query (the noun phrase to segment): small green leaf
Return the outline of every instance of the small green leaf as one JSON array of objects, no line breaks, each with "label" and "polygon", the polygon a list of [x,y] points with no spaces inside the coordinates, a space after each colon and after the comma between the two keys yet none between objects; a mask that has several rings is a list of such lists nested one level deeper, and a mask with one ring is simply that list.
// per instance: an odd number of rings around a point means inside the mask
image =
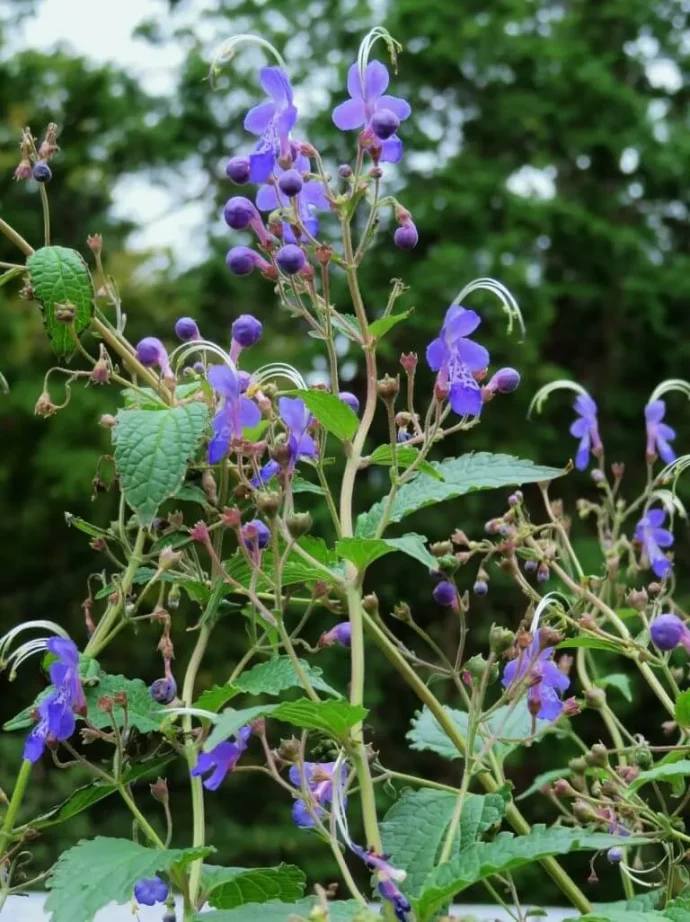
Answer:
[{"label": "small green leaf", "polygon": [[210,751],[219,743],[236,734],[241,727],[263,717],[269,717],[286,722],[304,729],[320,730],[338,739],[343,738],[351,727],[363,720],[368,712],[365,708],[352,705],[342,700],[332,700],[316,702],[303,698],[296,701],[270,705],[261,705],[239,710],[228,709],[221,714],[204,747],[206,751]]},{"label": "small green leaf", "polygon": [[421,896],[414,903],[416,913],[421,922],[428,920],[449,901],[469,886],[496,874],[503,874],[546,857],[567,854],[575,851],[604,850],[615,846],[643,844],[649,840],[638,837],[623,837],[560,827],[547,828],[536,825],[528,835],[516,836],[510,833],[501,833],[493,842],[478,842],[460,851],[456,857],[436,867],[426,878]]},{"label": "small green leaf", "polygon": [[597,685],[603,688],[612,687],[618,690],[628,702],[632,702],[633,698],[632,691],[632,683],[630,677],[625,674],[614,673],[603,677],[597,680]]},{"label": "small green leaf", "polygon": [[[533,482],[550,481],[565,474],[564,470],[536,465],[532,462],[504,455],[481,452],[447,460],[433,466],[443,480],[439,481],[424,474],[415,477],[400,488],[390,508],[388,523],[398,522],[404,517],[424,507],[438,503],[472,492]],[[374,537],[385,513],[386,501],[382,499],[367,512],[359,516],[357,523],[357,535],[363,537]]]},{"label": "small green leaf", "polygon": [[[38,249],[27,261],[29,276],[36,299],[41,305],[46,331],[54,351],[61,356],[70,356],[75,348],[75,335],[79,336],[91,324],[94,308],[93,300],[94,295],[91,277],[85,261],[77,251],[59,246],[49,246]],[[73,321],[68,323],[55,316],[62,306],[73,308]]]},{"label": "small green leaf", "polygon": [[427,550],[425,537],[414,533],[410,533],[400,538],[393,539],[359,538],[344,538],[337,542],[336,549],[339,555],[352,562],[361,570],[367,567],[376,560],[394,551],[401,551],[419,562],[428,569],[434,570],[438,569],[438,560]]},{"label": "small green leaf", "polygon": [[131,901],[133,887],[136,881],[169,869],[173,866],[182,867],[215,851],[212,847],[181,849],[158,849],[148,848],[126,839],[98,837],[90,840],[85,840],[63,853],[54,867],[47,885],[50,891],[45,907],[50,914],[50,922],[91,922],[98,911],[112,901],[121,905]]},{"label": "small green leaf", "polygon": [[[370,464],[390,467],[393,462],[393,454],[391,444],[385,444],[377,447],[368,459]],[[398,463],[402,468],[409,468],[415,461],[419,453],[418,449],[414,446],[401,444],[397,447],[396,452]],[[422,461],[418,466],[419,472],[427,474],[436,480],[443,481],[443,476],[429,461]]]},{"label": "small green leaf", "polygon": [[208,420],[208,407],[203,403],[195,402],[190,404],[158,410],[120,410],[117,415],[117,423],[113,430],[113,440],[115,444],[115,461],[122,489],[128,503],[135,511],[140,524],[145,527],[151,524],[161,503],[179,489],[185,476],[187,463],[197,451]]},{"label": "small green leaf", "polygon": [[569,638],[562,641],[557,645],[556,649],[567,649],[582,648],[600,650],[616,653],[620,653],[620,647],[609,641],[602,639],[586,636],[579,636],[581,637]]},{"label": "small green leaf", "polygon": [[[239,691],[254,695],[264,694],[277,695],[288,688],[303,687],[292,662],[288,656],[277,656],[265,662],[256,665],[235,680],[235,685]],[[303,660],[299,663],[315,689],[325,692],[336,697],[342,697],[339,692],[334,689],[321,678],[322,670],[318,667],[313,667]]]},{"label": "small green leaf", "polygon": [[676,700],[674,710],[675,718],[678,725],[684,728],[690,727],[690,689],[686,689],[679,694]]},{"label": "small green leaf", "polygon": [[[191,922],[286,922],[294,918],[309,919],[318,902],[315,897],[309,897],[297,902],[291,903],[272,900],[261,904],[247,904],[233,909],[204,912],[195,916]],[[356,916],[357,922],[381,922],[379,917],[363,909],[360,903],[353,901],[333,901],[328,903],[328,914],[329,922],[352,922]]]},{"label": "small green leaf", "polygon": [[293,494],[306,493],[310,493],[321,496],[325,495],[324,488],[319,485],[306,480],[298,476],[294,476],[292,484],[292,490]]},{"label": "small green leaf", "polygon": [[225,704],[240,693],[240,689],[234,684],[228,682],[222,686],[216,685],[202,693],[198,699],[194,703],[193,707],[216,713],[218,713]]},{"label": "small green leaf", "polygon": [[250,869],[232,868],[204,865],[202,872],[201,885],[202,892],[208,894],[208,902],[214,909],[231,909],[248,903],[259,904],[274,900],[289,902],[298,900],[303,896],[306,880],[304,873],[297,867],[285,864],[272,868],[256,868]]},{"label": "small green leaf", "polygon": [[675,779],[682,778],[690,775],[690,760],[683,759],[674,763],[663,764],[659,764],[648,770],[640,773],[634,780],[629,783],[626,793],[627,795],[635,792],[648,783],[655,782],[666,781],[670,783]]},{"label": "small green leaf", "polygon": [[[403,888],[408,897],[418,896],[427,876],[434,868],[457,801],[457,794],[428,789],[405,790],[398,801],[391,807],[381,824],[384,851],[391,856],[391,862],[395,867],[406,871],[407,877]],[[506,801],[499,794],[479,795],[468,794],[465,799],[453,854],[477,841],[481,835],[500,822],[505,812]]]},{"label": "small green leaf", "polygon": [[369,331],[370,335],[379,340],[391,329],[408,318],[412,312],[412,309],[401,313],[380,318],[372,322],[369,326]]},{"label": "small green leaf", "polygon": [[313,390],[296,390],[289,393],[293,396],[302,399],[310,411],[322,426],[342,441],[351,441],[359,426],[359,420],[353,410],[336,395],[325,391]]}]

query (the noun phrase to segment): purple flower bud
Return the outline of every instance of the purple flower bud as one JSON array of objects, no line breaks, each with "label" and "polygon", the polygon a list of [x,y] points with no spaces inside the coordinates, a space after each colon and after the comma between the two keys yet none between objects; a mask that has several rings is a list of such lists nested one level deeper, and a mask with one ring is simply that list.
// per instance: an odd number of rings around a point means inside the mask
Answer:
[{"label": "purple flower bud", "polygon": [[399,429],[396,438],[398,443],[404,443],[411,439],[411,434],[405,429]]},{"label": "purple flower bud", "polygon": [[152,906],[157,903],[164,902],[167,898],[169,890],[167,883],[157,876],[147,879],[142,879],[136,882],[134,886],[134,897],[137,902],[144,905]]},{"label": "purple flower bud", "polygon": [[437,584],[433,591],[433,598],[439,605],[448,606],[452,606],[456,604],[457,598],[457,591],[453,583],[446,581],[442,581]]},{"label": "purple flower bud", "polygon": [[667,613],[659,615],[652,623],[650,629],[651,638],[655,646],[660,650],[665,652],[672,650],[680,644],[688,633],[688,630],[683,621],[674,614]]},{"label": "purple flower bud", "polygon": [[242,314],[232,323],[232,334],[233,340],[243,348],[247,348],[252,346],[260,340],[263,328],[261,322],[251,314]]},{"label": "purple flower bud", "polygon": [[51,169],[47,163],[42,161],[38,161],[33,168],[32,175],[35,181],[43,184],[49,182],[52,178],[52,173]]},{"label": "purple flower bud", "polygon": [[238,246],[230,249],[226,257],[226,263],[231,272],[238,276],[245,276],[251,274],[254,268],[258,268],[263,272],[273,269],[269,263],[251,248],[244,246]]},{"label": "purple flower bud", "polygon": [[487,594],[488,590],[488,583],[484,580],[478,579],[475,583],[473,587],[473,592],[477,595],[482,596]]},{"label": "purple flower bud", "polygon": [[345,391],[341,391],[339,394],[339,399],[347,405],[357,414],[359,413],[360,403],[358,398],[353,393]]},{"label": "purple flower bud", "polygon": [[516,390],[520,383],[521,377],[518,371],[510,367],[506,367],[498,370],[492,377],[485,388],[491,393],[510,393]]},{"label": "purple flower bud", "polygon": [[171,703],[177,695],[177,688],[176,683],[173,677],[164,677],[154,681],[149,688],[149,692],[152,699],[160,704],[166,705]]},{"label": "purple flower bud", "polygon": [[171,377],[172,373],[170,368],[167,351],[161,341],[154,337],[146,337],[137,344],[136,351],[137,358],[144,367],[159,367],[165,377]]},{"label": "purple flower bud", "polygon": [[538,567],[537,572],[537,581],[542,583],[547,581],[549,578],[549,571],[548,567],[545,563],[541,563]]},{"label": "purple flower bud", "polygon": [[352,176],[352,168],[348,164],[344,164],[339,166],[338,171],[339,175],[346,180]]},{"label": "purple flower bud", "polygon": [[175,323],[175,333],[182,342],[186,342],[198,340],[201,338],[199,330],[197,325],[193,318],[187,317],[182,317]]},{"label": "purple flower bud", "polygon": [[241,196],[234,196],[227,201],[224,210],[224,218],[229,227],[233,229],[240,230],[246,229],[250,224],[257,214],[256,208],[250,200]]},{"label": "purple flower bud", "polygon": [[616,864],[621,862],[623,858],[623,852],[622,848],[618,847],[613,847],[608,850],[606,855],[607,859],[610,863]]},{"label": "purple flower bud", "polygon": [[376,111],[371,120],[371,127],[374,133],[379,139],[384,141],[389,139],[400,128],[400,120],[391,109],[385,108],[381,108]]},{"label": "purple flower bud", "polygon": [[538,564],[536,560],[532,559],[527,559],[524,563],[524,570],[527,572],[534,572],[538,569]]},{"label": "purple flower bud", "polygon": [[198,374],[204,374],[206,370],[204,363],[200,361],[196,361],[193,366],[193,370]]},{"label": "purple flower bud", "polygon": [[250,172],[250,162],[248,157],[241,156],[237,156],[230,159],[226,166],[226,175],[232,182],[238,185],[246,184],[249,180]]},{"label": "purple flower bud", "polygon": [[319,641],[319,646],[329,646],[336,643],[344,647],[350,647],[351,643],[351,625],[349,621],[347,622],[342,622],[336,625],[330,630],[322,635]]},{"label": "purple flower bud", "polygon": [[297,246],[293,244],[288,244],[279,249],[276,255],[276,260],[281,270],[289,275],[295,274],[301,271],[304,267],[306,262],[306,258],[302,250]]},{"label": "purple flower bud", "polygon": [[290,169],[282,173],[278,181],[278,185],[281,191],[287,196],[291,198],[298,195],[302,191],[304,183],[301,174],[295,169]]},{"label": "purple flower bud", "polygon": [[271,535],[269,529],[264,522],[258,519],[254,519],[241,527],[241,535],[244,542],[247,547],[252,550],[258,549],[263,550],[269,543]]},{"label": "purple flower bud", "polygon": [[418,244],[418,233],[415,225],[411,221],[396,229],[394,236],[394,243],[400,248],[404,250],[411,250]]}]

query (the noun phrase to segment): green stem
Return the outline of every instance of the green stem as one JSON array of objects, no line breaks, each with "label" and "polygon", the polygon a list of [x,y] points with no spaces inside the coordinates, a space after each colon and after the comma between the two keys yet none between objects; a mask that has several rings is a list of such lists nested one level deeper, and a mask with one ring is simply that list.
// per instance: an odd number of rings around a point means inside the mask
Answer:
[{"label": "green stem", "polygon": [[117,600],[110,603],[97,625],[96,629],[87,644],[84,653],[95,658],[105,645],[109,634],[125,602],[126,596],[131,587],[134,576],[142,561],[142,555],[146,534],[145,529],[139,528],[134,547],[126,569],[118,585]]},{"label": "green stem", "polygon": [[26,255],[27,257],[33,255],[35,251],[27,241],[23,237],[1,218],[0,219],[0,231]]},{"label": "green stem", "polygon": [[13,792],[0,832],[0,859],[5,853],[7,844],[11,841],[15,821],[22,802],[31,773],[33,763],[27,759],[23,759],[15,784]]},{"label": "green stem", "polygon": [[134,817],[142,830],[157,849],[165,849],[165,844],[138,807],[125,786],[120,784],[118,787],[118,792]]},{"label": "green stem", "polygon": [[143,366],[139,361],[129,343],[97,315],[92,318],[92,327],[101,337],[120,357],[130,372],[145,381],[152,390],[162,398],[168,406],[173,404],[173,396],[166,388],[162,387],[158,377],[149,369]]},{"label": "green stem", "polygon": [[51,239],[50,224],[50,212],[47,191],[44,185],[42,183],[39,188],[40,192],[43,215],[44,231],[44,242],[46,247],[50,246]]}]

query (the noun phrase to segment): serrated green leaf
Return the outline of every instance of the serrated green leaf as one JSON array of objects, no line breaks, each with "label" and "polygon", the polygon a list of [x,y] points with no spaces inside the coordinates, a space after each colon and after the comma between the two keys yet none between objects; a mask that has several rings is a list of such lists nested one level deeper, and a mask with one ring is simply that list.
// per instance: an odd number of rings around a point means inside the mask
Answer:
[{"label": "serrated green leaf", "polygon": [[339,555],[354,563],[359,570],[364,569],[376,560],[394,551],[401,551],[419,562],[428,569],[434,570],[438,569],[438,561],[429,551],[426,546],[426,538],[422,535],[410,533],[402,537],[394,539],[370,538],[345,538],[338,541],[336,545],[336,549]]},{"label": "serrated green leaf", "polygon": [[193,484],[183,483],[175,492],[174,499],[182,501],[193,502],[203,505],[209,505],[209,500],[204,491],[198,486]]},{"label": "serrated green leaf", "polygon": [[[312,564],[295,553],[291,553],[281,567],[281,582],[284,587],[302,583],[313,583],[319,581],[330,583],[337,582],[340,577],[330,562],[323,562],[322,566]],[[256,591],[268,591],[274,586],[270,580],[274,571],[272,551],[266,550],[262,558],[262,575],[256,576],[243,554],[238,552],[223,564],[229,576],[244,587],[248,587],[254,576]],[[236,590],[226,585],[224,594],[231,594]],[[320,563],[320,559],[313,554],[312,555]],[[301,547],[303,538],[299,540]],[[303,545],[307,551],[308,545]]]},{"label": "serrated green leaf", "polygon": [[553,782],[561,778],[567,779],[573,775],[572,770],[566,768],[564,769],[556,769],[544,772],[538,775],[530,786],[518,796],[514,799],[518,801],[522,800],[540,791],[545,785],[549,785]]},{"label": "serrated green leaf", "polygon": [[628,702],[632,702],[633,698],[632,691],[632,683],[629,675],[616,673],[601,677],[596,683],[600,687],[605,688],[612,687],[618,690]]},{"label": "serrated green leaf", "polygon": [[299,900],[303,895],[306,883],[306,877],[300,869],[292,865],[283,864],[273,868],[256,868],[252,869],[232,868],[204,865],[202,872],[201,885],[202,892],[208,894],[208,902],[214,909],[231,909],[248,903],[259,904],[274,900],[290,902]]},{"label": "serrated green leaf", "polygon": [[676,722],[683,728],[690,727],[690,689],[686,689],[680,693],[676,699],[674,709],[674,714]]},{"label": "serrated green leaf", "polygon": [[157,410],[120,410],[117,415],[117,423],[113,430],[114,455],[121,486],[128,504],[134,509],[141,526],[150,526],[161,503],[176,492],[183,482],[188,461],[197,451],[208,420],[208,407],[203,403],[195,402],[187,405]]},{"label": "serrated green leaf", "polygon": [[369,324],[369,331],[370,335],[377,339],[381,339],[391,329],[408,318],[413,311],[409,310],[401,313],[380,318]]},{"label": "serrated green leaf", "polygon": [[686,895],[682,893],[666,905],[662,915],[672,922],[690,922],[690,895]]},{"label": "serrated green leaf", "polygon": [[[121,675],[113,675],[101,673],[97,684],[92,687],[85,687],[84,691],[87,704],[87,715],[90,722],[99,729],[107,729],[112,727],[111,715],[98,707],[98,701],[103,697],[111,698],[120,691],[127,695],[127,717],[129,726],[137,728],[143,733],[154,732],[160,728],[162,720],[159,706],[154,703],[144,682],[139,679],[129,679]],[[124,724],[125,716],[124,709],[118,705],[113,705],[112,716],[121,728]]]},{"label": "serrated green leaf", "polygon": [[600,650],[616,653],[620,653],[620,647],[609,641],[602,639],[586,636],[579,636],[581,637],[569,638],[562,641],[557,645],[556,649],[567,649],[582,648]]},{"label": "serrated green leaf", "polygon": [[204,747],[206,751],[210,751],[219,743],[236,734],[241,727],[263,717],[268,717],[286,722],[304,729],[320,730],[338,739],[344,737],[349,729],[363,719],[368,712],[365,708],[352,705],[343,700],[332,700],[316,702],[303,698],[295,701],[269,705],[261,705],[239,710],[228,709],[221,714]]},{"label": "serrated green leaf", "polygon": [[595,913],[600,913],[604,915],[609,911],[632,910],[647,911],[656,909],[661,901],[665,898],[666,893],[665,888],[657,888],[637,894],[629,900],[622,900],[606,903],[593,903],[593,908]]},{"label": "serrated green leaf", "polygon": [[216,685],[202,693],[198,699],[194,702],[193,706],[214,713],[218,713],[225,704],[240,693],[240,689],[234,684],[228,682],[222,686]]},{"label": "serrated green leaf", "polygon": [[[45,328],[53,349],[59,356],[70,356],[75,348],[75,333],[78,337],[90,324],[93,316],[94,306],[93,302],[94,294],[91,277],[85,261],[77,251],[59,246],[49,246],[38,249],[27,260],[30,281],[37,301],[41,304]],[[71,305],[74,309],[73,322],[66,323],[56,318],[56,308],[60,305]]]},{"label": "serrated green leaf", "polygon": [[[57,825],[77,815],[118,790],[117,786],[101,782],[97,782],[76,789],[65,801],[43,814],[29,821],[25,826],[37,829],[42,829]],[[157,775],[163,768],[175,758],[174,754],[170,753],[132,766],[122,775],[122,783],[131,784],[139,780]]]},{"label": "serrated green leaf", "polygon": [[[260,904],[249,904],[229,910],[219,910],[201,913],[194,917],[193,922],[286,922],[293,917],[308,919],[313,909],[318,903],[315,897],[309,897],[294,903],[288,903],[274,900]],[[358,922],[380,922],[379,917],[367,911],[357,901],[333,901],[328,903],[330,922],[352,922],[356,918]]]},{"label": "serrated green leaf", "polygon": [[[122,394],[125,406],[135,408],[161,410],[166,408],[156,391],[148,387],[141,387],[136,390],[129,388],[123,389]],[[175,388],[175,397],[177,401],[188,399],[201,390],[202,386],[200,381],[178,384]]]},{"label": "serrated green leaf", "polygon": [[516,836],[510,833],[501,833],[493,842],[478,842],[466,849],[462,849],[456,857],[434,869],[426,879],[421,896],[413,903],[420,922],[424,922],[462,891],[473,884],[496,874],[510,872],[545,857],[567,854],[574,851],[603,850],[616,846],[643,844],[648,840],[638,837],[623,837],[560,827],[547,828],[536,825],[528,835]]},{"label": "serrated green leaf", "polygon": [[[456,794],[426,788],[419,790],[405,790],[397,802],[391,807],[381,824],[381,831],[385,853],[390,855],[392,865],[407,872],[407,878],[403,887],[404,892],[410,897],[418,896],[426,878],[433,869],[446,834],[457,800]],[[480,795],[468,794],[464,802],[453,854],[477,841],[482,834],[500,822],[505,812],[505,799],[498,794]]]},{"label": "serrated green leaf", "polygon": [[315,390],[295,390],[290,392],[291,396],[300,398],[322,426],[342,441],[351,441],[359,425],[358,417],[353,410],[336,395],[325,391]]},{"label": "serrated green leaf", "polygon": [[[496,710],[486,722],[480,723],[474,745],[475,754],[480,752],[487,739],[492,739],[498,734],[498,740],[492,745],[492,752],[502,759],[532,736],[532,718],[526,706],[504,706]],[[419,751],[430,750],[447,759],[452,760],[462,757],[456,747],[437,722],[429,709],[425,707],[413,717],[411,728],[406,735],[411,744],[411,748]],[[468,736],[468,717],[466,712],[443,706],[445,710],[464,738]],[[551,722],[544,720],[536,720],[535,742],[552,727]]]},{"label": "serrated green leaf", "polygon": [[84,840],[62,854],[52,871],[47,885],[50,891],[45,907],[50,914],[50,922],[91,922],[96,913],[110,902],[124,904],[131,901],[133,885],[139,879],[149,877],[174,866],[182,867],[215,851],[212,847],[181,849],[150,849],[126,839],[98,837],[90,840]]},{"label": "serrated green leaf", "polygon": [[690,760],[686,759],[682,759],[673,763],[663,764],[659,764],[648,770],[641,772],[634,780],[630,782],[626,791],[626,795],[633,793],[638,790],[646,784],[653,782],[662,782],[667,781],[670,783],[675,779],[682,778],[690,775]]},{"label": "serrated green leaf", "polygon": [[[369,464],[390,467],[393,462],[393,454],[391,444],[385,444],[377,447],[369,457]],[[396,452],[398,464],[404,468],[407,468],[413,464],[419,453],[418,449],[413,446],[401,444],[397,447]],[[434,479],[442,482],[443,476],[429,461],[422,461],[418,466],[419,472],[427,474]]]},{"label": "serrated green leaf", "polygon": [[[240,691],[255,695],[263,694],[276,695],[289,688],[302,687],[299,677],[292,662],[288,656],[277,656],[265,662],[256,665],[236,679],[234,684]],[[313,666],[301,659],[300,664],[314,688],[339,698],[341,694],[322,679],[322,669]]]},{"label": "serrated green leaf", "polygon": [[294,476],[292,484],[292,490],[293,494],[308,493],[323,496],[325,492],[324,488],[319,485],[306,480],[298,476]]},{"label": "serrated green leaf", "polygon": [[[390,509],[389,523],[398,522],[404,517],[424,507],[448,500],[471,492],[552,480],[563,475],[565,470],[536,465],[532,462],[505,455],[481,452],[447,460],[433,465],[444,480],[439,481],[424,474],[415,477],[400,488]],[[369,511],[358,517],[356,534],[362,537],[374,537],[384,514],[386,504],[384,500],[374,505]]]}]

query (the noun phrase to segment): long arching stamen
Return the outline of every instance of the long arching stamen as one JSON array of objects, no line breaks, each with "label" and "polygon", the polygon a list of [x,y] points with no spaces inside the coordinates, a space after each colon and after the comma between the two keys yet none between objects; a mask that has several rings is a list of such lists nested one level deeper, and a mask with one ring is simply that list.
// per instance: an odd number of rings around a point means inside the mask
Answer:
[{"label": "long arching stamen", "polygon": [[25,630],[34,629],[46,629],[61,637],[68,638],[69,634],[63,627],[56,623],[48,620],[38,619],[23,623],[13,628],[0,638],[0,662],[2,661],[7,650],[11,645],[15,637]]},{"label": "long arching stamen", "polygon": [[560,379],[544,386],[537,391],[532,399],[527,414],[528,418],[532,415],[533,411],[540,413],[544,405],[551,394],[559,390],[568,390],[584,396],[590,396],[584,387],[575,382],[565,379]]},{"label": "long arching stamen", "polygon": [[178,367],[192,355],[198,352],[203,354],[204,358],[210,353],[220,358],[222,362],[229,366],[233,371],[237,371],[236,367],[230,358],[227,352],[215,343],[202,339],[179,345],[172,351],[169,357],[170,362],[175,364]]},{"label": "long arching stamen", "polygon": [[269,380],[276,378],[284,378],[288,380],[300,390],[304,390],[308,389],[308,385],[300,373],[292,366],[286,363],[276,362],[262,366],[251,375],[252,383],[254,387],[258,386]]},{"label": "long arching stamen", "polygon": [[487,277],[477,279],[467,284],[455,297],[451,303],[453,305],[460,305],[463,300],[475,290],[485,290],[491,292],[499,298],[508,317],[508,333],[512,333],[514,321],[517,320],[521,333],[522,340],[526,334],[526,329],[522,313],[516,300],[510,291],[500,282],[492,278]]},{"label": "long arching stamen", "polygon": [[215,77],[220,73],[222,66],[228,62],[235,56],[238,46],[251,43],[266,49],[276,60],[278,64],[283,70],[287,70],[286,63],[276,48],[267,40],[260,36],[249,33],[243,33],[231,37],[220,45],[213,57],[209,72],[209,80],[214,88]]},{"label": "long arching stamen", "polygon": [[541,616],[551,605],[555,605],[556,603],[555,599],[558,598],[562,599],[567,603],[568,601],[566,597],[561,593],[557,591],[552,591],[543,596],[536,608],[530,627],[530,633],[535,634],[538,627]]},{"label": "long arching stamen", "polygon": [[364,38],[360,44],[358,52],[357,64],[362,88],[364,91],[365,83],[365,75],[371,52],[373,47],[378,40],[384,41],[391,59],[394,70],[397,74],[397,54],[403,50],[402,44],[392,37],[388,30],[378,25],[372,29]]},{"label": "long arching stamen", "polygon": [[649,404],[659,399],[667,393],[674,392],[678,392],[682,393],[690,400],[690,383],[682,379],[666,379],[657,386],[651,394],[649,398]]}]

